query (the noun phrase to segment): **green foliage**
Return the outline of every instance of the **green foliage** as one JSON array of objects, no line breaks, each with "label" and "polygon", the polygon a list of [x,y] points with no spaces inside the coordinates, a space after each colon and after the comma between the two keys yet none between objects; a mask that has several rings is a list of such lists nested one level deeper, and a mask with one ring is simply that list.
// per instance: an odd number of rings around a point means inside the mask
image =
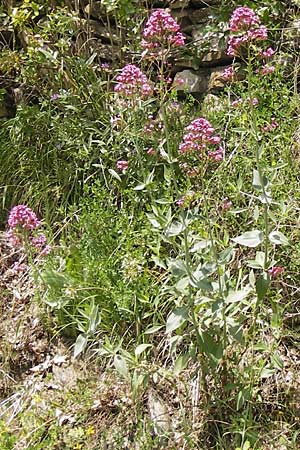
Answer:
[{"label": "green foliage", "polygon": [[94,187],[92,191],[85,191],[86,200],[82,202],[79,222],[73,224],[68,233],[58,261],[59,269],[54,266],[58,263],[52,261],[53,267],[46,270],[40,275],[47,289],[46,303],[57,311],[58,325],[63,328],[65,333],[75,336],[80,332],[86,339],[86,343],[80,337],[77,348],[86,346],[87,340],[98,334],[109,333],[113,339],[123,335],[128,341],[134,334],[138,340],[139,329],[151,320],[152,312],[152,300],[156,292],[156,276],[150,272],[150,244],[147,225],[142,213],[134,212],[128,215],[128,209],[124,205],[120,208],[102,187]]},{"label": "green foliage", "polygon": [[[299,149],[294,145],[298,138],[298,101],[294,80],[287,77],[288,69],[280,65],[281,55],[275,56],[276,71],[264,77],[260,71],[259,48],[251,44],[247,53],[234,63],[240,75],[216,99],[216,107],[186,97],[185,104],[178,104],[176,92],[164,80],[169,70],[162,65],[167,62],[169,49],[164,49],[163,60],[156,61],[162,79],[152,74],[155,95],[147,99],[132,95],[125,98],[112,92],[111,78],[117,73],[98,68],[93,54],[88,60],[68,54],[68,47],[75,35],[76,16],[57,9],[40,28],[41,39],[50,41],[47,49],[32,40],[26,52],[9,65],[7,55],[2,56],[7,73],[17,69],[19,79],[32,86],[37,83],[35,97],[19,106],[16,117],[6,122],[0,132],[1,149],[0,162],[4,213],[14,203],[27,202],[54,227],[55,241],[54,250],[37,276],[43,302],[52,312],[57,329],[73,341],[75,358],[90,348],[109,362],[131,387],[136,399],[158,378],[157,371],[151,365],[153,360],[166,368],[165,378],[184,375],[193,386],[192,423],[198,407],[204,413],[195,445],[208,441],[207,448],[263,449],[264,437],[259,428],[265,405],[264,388],[266,380],[278,377],[285,367],[280,353],[285,311],[297,310],[299,248],[290,245],[298,239]],[[205,156],[205,150],[186,154],[178,150],[187,125],[197,116],[206,116],[220,135],[225,152],[225,159],[215,163]],[[101,4],[121,22],[138,8],[138,1],[106,1]],[[15,14],[15,27],[34,26],[35,3],[25,3]],[[282,2],[267,2],[257,9],[260,17],[269,20],[282,11]],[[56,438],[57,428],[52,427],[43,442],[44,448]],[[116,446],[123,444],[125,437],[117,432],[113,437]],[[279,398],[271,401],[270,409],[277,411],[282,404]],[[144,449],[156,444],[147,431]],[[3,446],[10,448],[10,435],[5,432]],[[37,421],[37,441],[41,439],[42,425]],[[138,428],[134,437],[144,439],[144,430]],[[182,439],[193,448],[193,444],[182,431]],[[195,164],[196,172],[187,171],[189,164]],[[150,72],[154,65],[152,60],[144,69]],[[293,412],[284,412],[286,421]],[[279,276],[283,268],[286,282]],[[286,440],[294,445],[292,436]]]}]

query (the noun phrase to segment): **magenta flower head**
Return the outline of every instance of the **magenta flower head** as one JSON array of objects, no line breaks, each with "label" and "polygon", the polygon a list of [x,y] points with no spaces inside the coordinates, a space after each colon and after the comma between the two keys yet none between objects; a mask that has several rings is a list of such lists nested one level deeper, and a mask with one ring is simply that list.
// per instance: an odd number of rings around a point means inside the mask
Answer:
[{"label": "magenta flower head", "polygon": [[267,59],[272,57],[274,55],[275,51],[273,48],[270,47],[265,50],[260,52],[260,56],[263,58]]},{"label": "magenta flower head", "polygon": [[235,9],[231,17],[230,22],[230,31],[235,32],[245,31],[253,28],[257,27],[260,23],[259,19],[253,10],[247,7],[237,7],[239,8]]},{"label": "magenta flower head", "polygon": [[253,10],[247,7],[239,7],[234,11],[230,20],[230,31],[234,34],[229,37],[227,53],[230,56],[238,56],[242,47],[249,45],[253,41],[261,41],[266,40],[268,36],[266,26],[261,25],[260,21],[258,17]]},{"label": "magenta flower head", "polygon": [[273,266],[272,268],[268,270],[269,273],[271,278],[275,278],[282,274],[285,270],[284,267],[277,266]]},{"label": "magenta flower head", "polygon": [[24,205],[19,205],[12,208],[9,214],[8,224],[11,230],[13,230],[19,227],[29,230],[33,230],[39,227],[40,223],[41,223],[38,219],[34,212],[28,207]]},{"label": "magenta flower head", "polygon": [[121,74],[116,77],[117,83],[114,89],[114,91],[122,95],[129,97],[136,95],[143,97],[146,97],[152,94],[152,89],[148,81],[146,76],[139,68],[134,65],[129,64],[125,66],[122,70]]},{"label": "magenta flower head", "polygon": [[142,44],[143,48],[152,50],[157,48],[162,47],[168,48],[174,46],[176,47],[185,45],[185,37],[180,31],[180,27],[178,23],[177,23],[166,9],[158,9],[152,13],[146,23],[143,33],[143,38]]},{"label": "magenta flower head", "polygon": [[186,128],[186,132],[183,137],[183,141],[179,147],[180,153],[185,153],[193,151],[199,152],[201,155],[205,149],[209,145],[215,145],[220,143],[220,137],[213,134],[215,131],[209,121],[203,118],[197,118]]},{"label": "magenta flower head", "polygon": [[226,81],[233,81],[235,76],[235,71],[233,66],[228,66],[230,67],[225,68],[222,74],[223,79]]},{"label": "magenta flower head", "polygon": [[263,76],[271,74],[275,71],[275,67],[267,64],[265,64],[262,68],[260,72]]},{"label": "magenta flower head", "polygon": [[119,170],[126,171],[128,168],[128,161],[124,160],[118,160],[116,164],[116,168]]}]

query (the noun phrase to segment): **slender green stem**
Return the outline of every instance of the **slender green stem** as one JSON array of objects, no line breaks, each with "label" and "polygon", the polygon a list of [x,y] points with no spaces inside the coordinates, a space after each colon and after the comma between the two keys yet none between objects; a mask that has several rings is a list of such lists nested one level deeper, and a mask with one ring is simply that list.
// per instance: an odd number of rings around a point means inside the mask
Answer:
[{"label": "slender green stem", "polygon": [[225,308],[226,310],[226,305],[222,287],[220,271],[217,248],[215,244],[214,234],[209,217],[208,212],[208,201],[204,184],[203,181],[205,177],[201,176],[201,190],[203,194],[204,206],[204,212],[205,220],[207,224],[209,236],[216,266],[217,268],[218,282],[219,296],[222,301],[222,310],[223,332],[223,345],[225,349],[227,345],[227,322]]},{"label": "slender green stem", "polygon": [[268,212],[269,208],[268,199],[268,194],[265,189],[264,176],[263,170],[261,166],[261,155],[263,150],[262,146],[259,142],[259,137],[255,107],[251,104],[252,83],[253,69],[252,64],[250,46],[248,52],[248,69],[247,73],[248,91],[248,96],[250,100],[251,126],[252,135],[253,135],[255,143],[255,153],[256,165],[259,176],[259,179],[261,184],[262,194],[264,202],[264,229],[265,233],[264,240],[264,270],[267,270],[268,266],[268,255],[269,247],[268,234],[269,228],[269,217]]}]

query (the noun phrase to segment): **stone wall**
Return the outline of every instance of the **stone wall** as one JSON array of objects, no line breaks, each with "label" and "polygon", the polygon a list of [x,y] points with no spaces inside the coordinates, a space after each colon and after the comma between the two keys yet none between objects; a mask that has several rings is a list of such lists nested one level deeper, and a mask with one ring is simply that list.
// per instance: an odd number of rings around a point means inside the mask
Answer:
[{"label": "stone wall", "polygon": [[[181,26],[181,30],[187,36],[187,44],[184,49],[177,52],[173,59],[172,73],[175,78],[175,84],[178,84],[178,89],[184,89],[176,82],[180,79],[186,91],[195,95],[222,88],[224,84],[222,73],[225,67],[232,63],[232,59],[226,55],[227,39],[227,29],[222,30],[218,21],[218,14],[222,0],[158,0],[153,3],[153,8],[168,8],[173,16]],[[93,34],[101,41],[103,56],[109,61],[117,52],[118,36],[117,30],[111,22],[109,34],[106,24],[107,18],[101,1],[94,1],[85,6],[84,10],[86,23],[85,28],[89,26]]]},{"label": "stone wall", "polygon": [[[178,90],[184,90],[196,96],[200,96],[205,93],[218,91],[224,87],[225,82],[222,76],[223,70],[232,63],[232,58],[228,57],[226,53],[228,34],[228,24],[220,13],[224,8],[225,0],[152,0],[151,8],[168,8],[173,16],[181,26],[181,30],[186,36],[186,47],[177,49],[172,56],[172,75]],[[85,52],[86,56],[96,54],[98,63],[109,63],[116,67],[125,62],[132,62],[135,57],[137,62],[141,59],[138,50],[136,55],[126,54],[122,49],[126,43],[128,32],[125,24],[121,28],[114,11],[108,12],[101,0],[77,0],[69,3],[69,8],[78,14],[73,42],[74,46],[73,53],[77,51]],[[14,30],[0,26],[0,48],[9,47],[16,44],[19,48],[26,47],[27,43],[26,31]],[[10,92],[16,88],[15,82],[6,89],[7,80],[3,80],[0,67],[0,86]],[[6,115],[5,108],[0,108],[0,117]],[[35,20],[46,20],[42,16]],[[300,35],[298,25],[297,33],[298,39]],[[182,84],[177,82],[180,78]],[[228,16],[232,12],[228,10]]]}]

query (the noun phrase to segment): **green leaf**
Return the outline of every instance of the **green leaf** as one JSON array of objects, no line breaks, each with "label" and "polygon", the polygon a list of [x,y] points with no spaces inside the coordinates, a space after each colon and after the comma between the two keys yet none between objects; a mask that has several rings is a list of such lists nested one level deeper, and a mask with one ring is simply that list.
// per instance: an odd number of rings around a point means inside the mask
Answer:
[{"label": "green leaf", "polygon": [[272,244],[279,245],[288,245],[290,244],[289,241],[286,236],[282,233],[278,231],[274,231],[269,234],[269,239]]},{"label": "green leaf", "polygon": [[122,181],[121,178],[118,173],[114,170],[110,168],[109,170],[108,168],[108,172],[115,178],[120,182]]},{"label": "green leaf", "polygon": [[153,334],[157,332],[158,331],[163,328],[163,325],[155,325],[157,326],[153,326],[147,329],[147,330],[143,333],[147,335],[149,334]]},{"label": "green leaf", "polygon": [[133,189],[134,191],[138,191],[142,190],[147,186],[145,185],[147,184],[144,183],[140,184],[134,187]]},{"label": "green leaf", "polygon": [[243,245],[247,247],[256,247],[263,242],[264,236],[264,234],[259,230],[251,230],[253,231],[246,232],[239,236],[231,240],[240,245]]},{"label": "green leaf", "polygon": [[262,194],[259,197],[262,203],[266,204],[264,203],[270,204],[272,201],[271,193],[269,189],[269,183],[267,179],[264,175],[259,173],[259,171],[255,170],[253,172],[253,187]]},{"label": "green leaf", "polygon": [[154,175],[155,170],[152,170],[151,173],[149,173],[146,179],[146,180],[145,184],[148,185],[153,181]]},{"label": "green leaf", "polygon": [[75,358],[85,350],[88,340],[86,336],[82,334],[79,334],[77,338],[74,346],[73,357]]},{"label": "green leaf", "polygon": [[218,258],[218,263],[222,265],[224,264],[228,264],[231,260],[233,256],[234,252],[232,247],[228,247],[228,248],[219,253]]},{"label": "green leaf", "polygon": [[172,275],[176,277],[180,277],[184,276],[188,274],[188,270],[186,265],[185,262],[179,259],[168,259],[167,262],[168,268],[172,274]]},{"label": "green leaf", "polygon": [[260,377],[263,379],[269,378],[275,374],[276,372],[276,370],[275,369],[267,368],[263,368],[261,372]]},{"label": "green leaf", "polygon": [[159,204],[170,204],[173,202],[166,198],[161,198],[154,201]]},{"label": "green leaf", "polygon": [[222,343],[218,342],[213,334],[208,333],[210,332],[204,331],[200,331],[199,333],[201,337],[203,351],[210,357],[212,362],[215,367],[223,357],[223,348]]},{"label": "green leaf", "polygon": [[50,269],[46,269],[42,274],[42,279],[46,286],[50,286],[52,288],[56,289],[60,289],[65,288],[68,284],[68,280],[64,275],[59,273],[54,270]]},{"label": "green leaf", "polygon": [[114,359],[114,363],[113,361],[116,370],[125,378],[127,378],[129,372],[127,364],[124,358],[120,355],[115,355]]},{"label": "green leaf", "polygon": [[142,353],[147,349],[151,347],[151,348],[153,347],[152,344],[141,344],[137,346],[135,350],[135,356],[139,356]]},{"label": "green leaf", "polygon": [[231,303],[242,302],[248,296],[252,289],[246,288],[244,289],[243,289],[235,291],[229,291],[229,293],[226,298],[226,303]]},{"label": "green leaf", "polygon": [[249,450],[251,447],[251,443],[247,440],[244,444],[242,448],[242,450]]},{"label": "green leaf", "polygon": [[167,321],[166,326],[166,332],[169,333],[175,330],[180,327],[183,323],[185,323],[188,317],[188,308],[186,307],[178,307],[171,313]]},{"label": "green leaf", "polygon": [[171,237],[176,236],[182,233],[186,228],[186,224],[182,222],[176,221],[174,221],[166,228],[165,232],[165,236],[167,237]]},{"label": "green leaf", "polygon": [[177,375],[183,370],[184,370],[188,362],[190,357],[189,353],[185,353],[187,354],[180,355],[176,360],[174,367],[174,374]]},{"label": "green leaf", "polygon": [[270,355],[271,362],[273,367],[279,370],[282,370],[284,366],[282,359],[279,357],[278,353],[275,353]]},{"label": "green leaf", "polygon": [[161,224],[160,223],[157,219],[153,214],[147,214],[147,217],[152,226],[157,229],[161,228]]},{"label": "green leaf", "polygon": [[258,300],[263,300],[268,290],[270,283],[270,275],[267,273],[265,272],[259,276],[256,282],[256,291]]},{"label": "green leaf", "polygon": [[268,188],[269,184],[268,180],[267,179],[264,175],[260,175],[259,171],[258,171],[254,169],[253,172],[253,187],[260,192],[262,192]]},{"label": "green leaf", "polygon": [[179,279],[175,286],[176,290],[183,294],[187,293],[186,292],[187,286],[188,288],[189,284],[190,281],[188,276]]}]

